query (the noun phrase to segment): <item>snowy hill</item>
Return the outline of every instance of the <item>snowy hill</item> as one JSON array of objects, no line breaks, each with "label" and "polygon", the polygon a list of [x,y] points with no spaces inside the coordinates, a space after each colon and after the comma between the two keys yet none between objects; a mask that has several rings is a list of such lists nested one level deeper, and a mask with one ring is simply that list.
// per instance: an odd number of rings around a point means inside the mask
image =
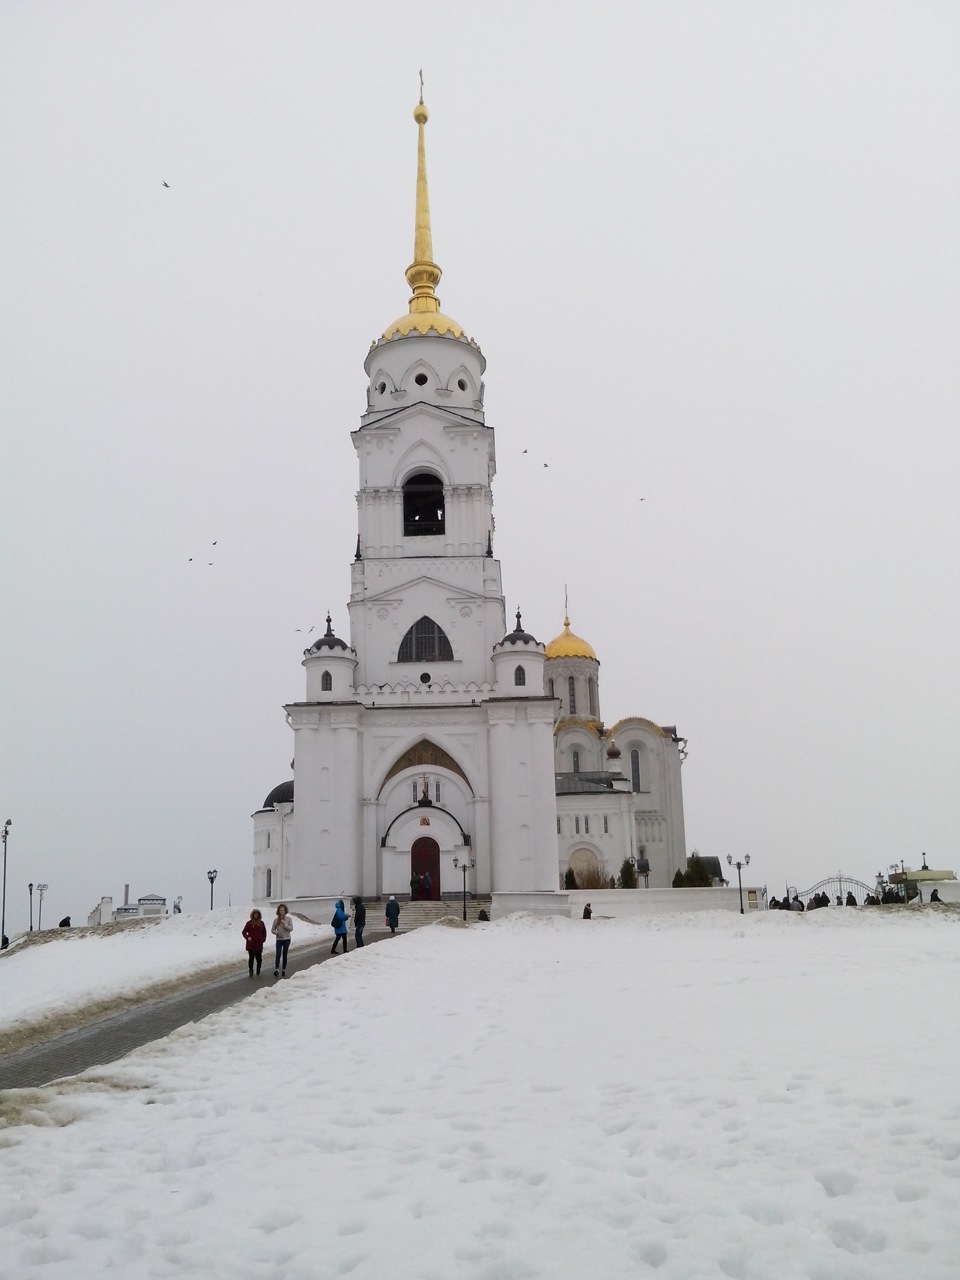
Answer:
[{"label": "snowy hill", "polygon": [[[116,1271],[128,1277],[325,1277],[490,1280],[732,1277],[736,1280],[955,1280],[960,1239],[960,1023],[955,1014],[960,954],[960,911],[894,908],[732,916],[723,912],[623,921],[509,920],[465,929],[431,927],[324,963],[111,1065],[55,1086],[1,1095],[0,1248],[18,1275],[64,1280]],[[235,956],[239,919],[220,920],[104,940],[135,974]],[[81,939],[23,953],[49,952],[48,991],[55,959],[91,974],[101,949]],[[8,997],[12,957],[0,965],[4,1007]]]}]

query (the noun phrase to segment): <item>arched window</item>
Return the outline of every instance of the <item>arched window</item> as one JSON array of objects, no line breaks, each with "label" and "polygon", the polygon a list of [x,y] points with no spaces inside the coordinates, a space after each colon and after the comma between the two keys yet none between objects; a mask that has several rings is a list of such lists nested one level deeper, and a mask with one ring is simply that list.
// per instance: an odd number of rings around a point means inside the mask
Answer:
[{"label": "arched window", "polygon": [[597,690],[596,681],[592,676],[588,680],[588,689],[589,711],[591,717],[597,717],[598,713],[597,706]]},{"label": "arched window", "polygon": [[330,671],[323,671],[321,679],[321,691],[332,691],[332,677]]},{"label": "arched window", "polygon": [[526,681],[524,668],[520,665],[518,665],[515,670],[514,677],[515,686],[525,686]]},{"label": "arched window", "polygon": [[452,647],[443,630],[429,617],[423,616],[408,630],[401,643],[398,654],[397,662],[414,662],[453,661]]},{"label": "arched window", "polygon": [[584,815],[584,834],[589,834],[590,829],[589,822],[589,815]]},{"label": "arched window", "polygon": [[266,837],[266,848],[269,849],[271,848],[271,832],[267,830]]},{"label": "arched window", "polygon": [[641,788],[640,755],[638,749],[633,749],[630,754],[631,776],[631,784],[633,792],[639,792]]},{"label": "arched window", "polygon": [[580,834],[580,817],[575,815],[575,834]]},{"label": "arched window", "polygon": [[408,478],[403,485],[403,531],[405,536],[442,535],[445,531],[445,515],[443,483],[437,476],[427,472],[419,472]]},{"label": "arched window", "polygon": [[266,868],[266,886],[265,893],[268,898],[272,895],[272,868]]},{"label": "arched window", "polygon": [[574,676],[568,677],[568,714],[572,716],[576,715],[576,704],[575,685]]},{"label": "arched window", "polygon": [[412,801],[415,805],[417,802],[419,797],[419,793],[418,786],[416,779],[412,780]]},{"label": "arched window", "polygon": [[579,773],[580,769],[580,755],[578,750],[574,750],[572,753],[572,765],[574,773]]}]

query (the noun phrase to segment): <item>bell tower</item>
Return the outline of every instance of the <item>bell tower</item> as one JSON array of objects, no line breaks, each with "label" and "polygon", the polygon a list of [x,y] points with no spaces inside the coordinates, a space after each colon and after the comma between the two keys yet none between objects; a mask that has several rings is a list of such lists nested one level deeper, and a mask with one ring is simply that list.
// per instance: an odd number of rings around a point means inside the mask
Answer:
[{"label": "bell tower", "polygon": [[352,437],[359,461],[358,538],[350,602],[351,643],[357,654],[356,689],[381,704],[457,696],[489,690],[495,681],[490,653],[506,629],[499,563],[493,557],[492,481],[495,473],[494,433],[485,423],[483,405],[485,360],[479,347],[454,319],[442,313],[436,291],[442,272],[434,261],[424,141],[428,112],[421,99],[414,111],[418,140],[413,261],[405,273],[411,292],[407,313],[389,325],[371,347],[364,365],[368,378],[366,411]]}]

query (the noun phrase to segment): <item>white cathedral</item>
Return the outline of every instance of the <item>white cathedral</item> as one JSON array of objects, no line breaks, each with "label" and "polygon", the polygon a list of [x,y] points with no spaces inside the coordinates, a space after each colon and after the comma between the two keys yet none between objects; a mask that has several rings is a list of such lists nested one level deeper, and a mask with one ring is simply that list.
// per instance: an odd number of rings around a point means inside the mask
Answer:
[{"label": "white cathedral", "polygon": [[631,716],[607,727],[601,718],[598,657],[565,618],[562,633],[545,645],[517,623],[508,631],[499,560],[493,554],[492,482],[495,472],[495,434],[483,415],[485,357],[459,324],[442,313],[435,290],[442,273],[433,260],[424,143],[427,110],[421,101],[414,110],[418,139],[414,261],[405,274],[412,292],[407,313],[387,327],[366,356],[367,405],[352,439],[359,459],[358,538],[351,573],[348,643],[335,635],[328,616],[326,634],[304,653],[305,699],[284,708],[294,735],[294,778],[274,788],[254,816],[254,901],[265,910],[282,899],[306,917],[326,922],[336,898],[408,896],[412,877],[429,875],[431,898],[468,892],[491,899],[493,917],[517,907],[567,914],[563,889],[568,868],[591,888],[632,859],[643,887],[668,887],[686,860],[680,769],[687,745],[674,728]]}]

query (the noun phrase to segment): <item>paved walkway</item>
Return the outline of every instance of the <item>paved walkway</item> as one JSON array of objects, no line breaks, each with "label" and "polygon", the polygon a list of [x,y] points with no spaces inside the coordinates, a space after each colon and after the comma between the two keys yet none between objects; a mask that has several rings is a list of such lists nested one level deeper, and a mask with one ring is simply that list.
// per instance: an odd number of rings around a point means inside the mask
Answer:
[{"label": "paved walkway", "polygon": [[[96,1021],[73,1031],[5,1056],[0,1061],[0,1090],[41,1086],[61,1077],[76,1074],[90,1067],[112,1062],[140,1046],[161,1038],[178,1027],[198,1020],[242,1000],[267,985],[272,986],[284,980],[274,978],[266,948],[261,979],[249,980],[242,953],[239,962],[243,967],[237,974],[187,987],[182,991],[162,999],[145,1001],[134,1009]],[[331,959],[329,942],[318,945],[292,948],[289,954],[288,975]],[[366,931],[364,943],[373,944],[391,936],[388,932]],[[354,949],[351,931],[350,950]]]}]

